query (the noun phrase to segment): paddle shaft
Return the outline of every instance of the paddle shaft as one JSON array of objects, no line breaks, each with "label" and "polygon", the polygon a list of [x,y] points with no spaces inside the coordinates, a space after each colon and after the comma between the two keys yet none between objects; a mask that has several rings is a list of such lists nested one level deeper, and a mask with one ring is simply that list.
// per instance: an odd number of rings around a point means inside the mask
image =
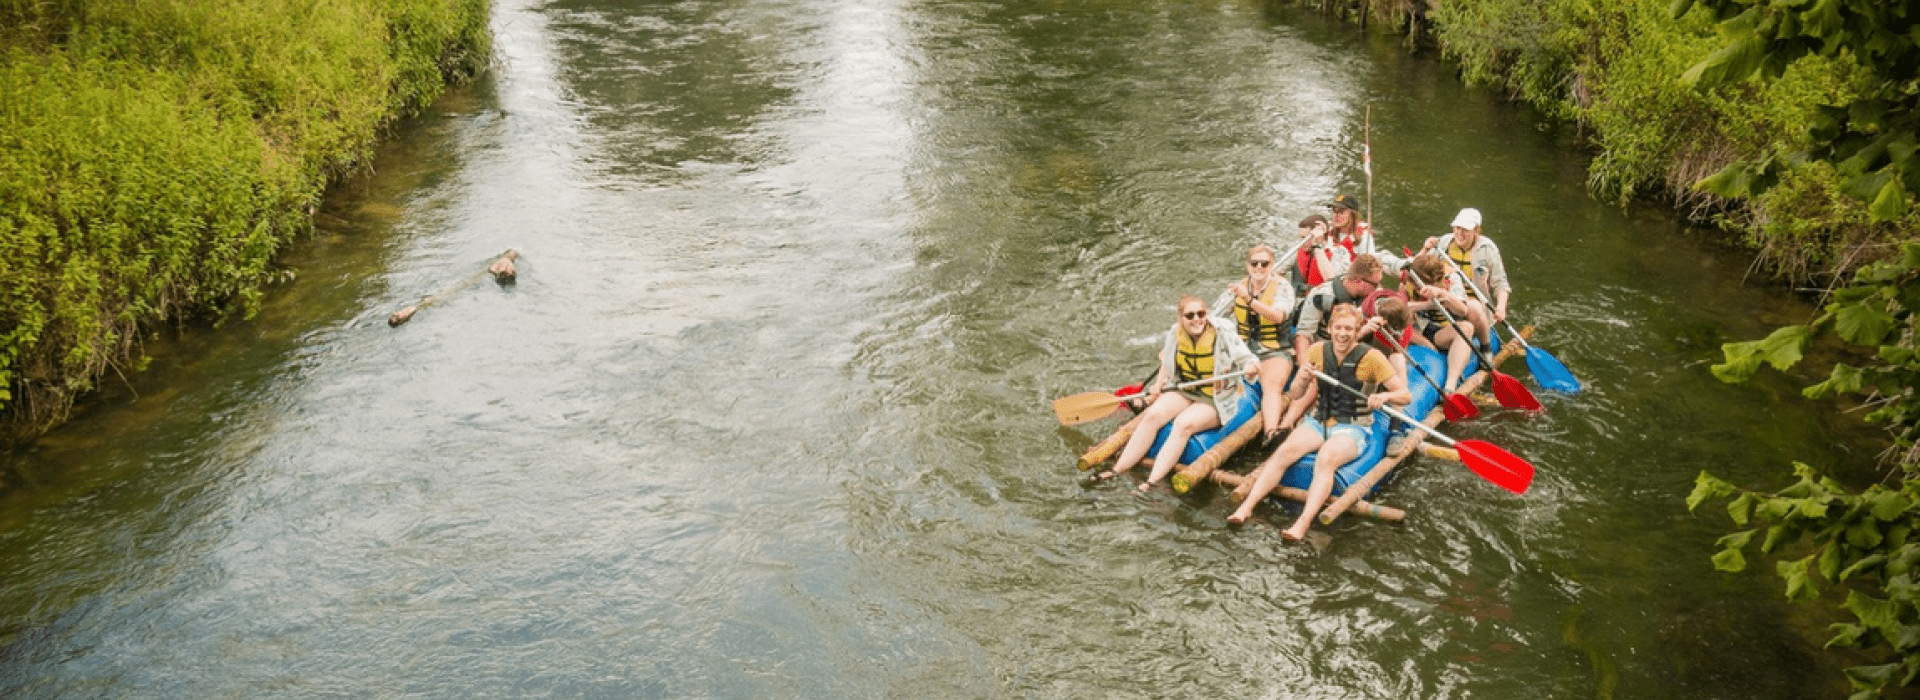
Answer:
[{"label": "paddle shaft", "polygon": [[1245,376],[1251,370],[1240,370],[1208,378],[1177,384],[1168,389],[1181,390],[1202,386],[1211,383],[1223,380],[1241,377]]},{"label": "paddle shaft", "polygon": [[1443,397],[1447,394],[1440,384],[1434,380],[1425,372],[1423,367],[1411,357],[1406,348],[1390,335],[1382,335],[1397,352],[1407,356],[1408,364],[1414,369]]},{"label": "paddle shaft", "polygon": [[[1479,346],[1469,334],[1460,333],[1459,342],[1467,342],[1469,347],[1487,366],[1489,372],[1495,372],[1491,357]],[[1457,332],[1461,326],[1454,316],[1447,310],[1443,302],[1436,300],[1430,300]],[[1423,287],[1428,285],[1409,265],[1404,269],[1412,277],[1415,282]]]}]

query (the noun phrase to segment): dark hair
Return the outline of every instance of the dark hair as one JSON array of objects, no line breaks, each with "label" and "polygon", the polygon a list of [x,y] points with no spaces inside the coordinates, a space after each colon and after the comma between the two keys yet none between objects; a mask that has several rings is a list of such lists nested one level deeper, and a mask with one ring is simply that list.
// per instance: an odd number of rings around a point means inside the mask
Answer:
[{"label": "dark hair", "polygon": [[1325,225],[1330,226],[1330,223],[1325,216],[1318,214],[1313,214],[1301,220],[1298,225],[1299,228],[1311,228],[1317,225]]}]

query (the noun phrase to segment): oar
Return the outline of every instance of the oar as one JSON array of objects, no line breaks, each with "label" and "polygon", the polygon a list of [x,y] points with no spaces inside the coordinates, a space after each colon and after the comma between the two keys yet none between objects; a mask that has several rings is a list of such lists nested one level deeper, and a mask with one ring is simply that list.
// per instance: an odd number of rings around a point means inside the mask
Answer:
[{"label": "oar", "polygon": [[[1053,406],[1061,425],[1075,425],[1103,418],[1111,414],[1114,407],[1136,396],[1117,396],[1111,392],[1094,391],[1073,395],[1056,400]],[[1176,385],[1172,389],[1187,389],[1227,379],[1240,377],[1247,374],[1247,369]]]},{"label": "oar", "polygon": [[[1458,332],[1461,327],[1457,320],[1447,311],[1444,304],[1433,300],[1434,305],[1454,328],[1459,337],[1456,342],[1467,342],[1469,347],[1481,358],[1491,376],[1494,394],[1501,405],[1510,408],[1524,408],[1531,411],[1541,411],[1543,407],[1532,394],[1517,379],[1498,371],[1491,359],[1483,349],[1478,346],[1471,334]],[[1428,284],[1409,266],[1404,268],[1412,277],[1415,283],[1424,286]]]},{"label": "oar", "polygon": [[1477,417],[1480,412],[1469,397],[1462,394],[1446,392],[1438,382],[1433,379],[1396,339],[1386,334],[1381,335],[1400,353],[1407,356],[1407,363],[1425,379],[1443,399],[1443,413],[1448,421],[1459,422]]},{"label": "oar", "polygon": [[1376,252],[1372,233],[1370,229],[1371,213],[1372,175],[1370,141],[1370,121],[1371,107],[1370,102],[1366,107],[1363,131],[1363,172],[1365,173],[1367,198],[1365,204],[1367,209],[1363,223],[1365,225],[1362,248],[1362,253],[1371,254]]},{"label": "oar", "polygon": [[[1543,388],[1564,393],[1577,393],[1581,388],[1581,384],[1559,360],[1546,351],[1528,342],[1510,322],[1502,320],[1514,338],[1525,348],[1525,360],[1533,377]],[[1449,257],[1442,254],[1442,258],[1450,268],[1467,281],[1469,291],[1492,311],[1493,303],[1479,287],[1473,276],[1460,270]]]},{"label": "oar", "polygon": [[[1523,494],[1529,487],[1535,472],[1533,465],[1493,444],[1477,440],[1455,440],[1428,427],[1425,432],[1456,449],[1467,466],[1477,474],[1498,486],[1517,494]],[[1337,387],[1364,399],[1366,395],[1358,390],[1341,383],[1323,372],[1308,367],[1304,368],[1324,383]],[[1410,425],[1421,425],[1420,421],[1415,420],[1387,404],[1382,404],[1381,410]]]}]

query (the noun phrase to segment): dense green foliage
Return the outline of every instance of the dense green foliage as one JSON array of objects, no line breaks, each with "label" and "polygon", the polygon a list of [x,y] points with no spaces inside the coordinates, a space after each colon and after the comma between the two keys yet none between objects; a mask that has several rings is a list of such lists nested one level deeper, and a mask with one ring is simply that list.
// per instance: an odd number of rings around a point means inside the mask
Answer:
[{"label": "dense green foliage", "polygon": [[1818,56],[1783,66],[1775,80],[1730,82],[1713,91],[1699,91],[1677,78],[1712,55],[1718,43],[1716,16],[1705,8],[1675,15],[1672,0],[1444,0],[1430,16],[1444,55],[1457,62],[1467,80],[1495,85],[1551,115],[1577,123],[1595,150],[1589,181],[1597,195],[1620,201],[1649,196],[1670,197],[1691,217],[1718,222],[1758,251],[1761,264],[1794,281],[1827,280],[1886,254],[1902,230],[1912,230],[1917,219],[1870,223],[1864,204],[1847,196],[1831,164],[1811,160],[1781,163],[1771,173],[1779,186],[1762,191],[1698,190],[1693,184],[1753,155],[1800,147],[1822,118],[1818,104],[1848,102],[1872,90],[1873,76],[1846,56]]},{"label": "dense green foliage", "polygon": [[1886,657],[1885,663],[1847,669],[1859,698],[1877,696],[1888,684],[1911,685],[1920,675],[1920,527],[1920,453],[1920,394],[1911,389],[1920,383],[1920,351],[1914,344],[1920,313],[1920,242],[1903,244],[1901,256],[1861,268],[1851,285],[1835,292],[1822,315],[1810,324],[1781,328],[1762,340],[1725,345],[1726,362],[1712,369],[1724,381],[1743,381],[1765,365],[1785,370],[1800,362],[1811,339],[1829,336],[1849,346],[1873,350],[1864,366],[1836,363],[1826,380],[1804,390],[1809,398],[1868,392],[1874,396],[1868,420],[1885,423],[1893,430],[1905,470],[1897,486],[1873,485],[1863,491],[1854,491],[1802,464],[1795,464],[1797,483],[1773,494],[1742,489],[1703,471],[1688,502],[1690,509],[1729,498],[1728,512],[1738,527],[1751,527],[1722,538],[1714,564],[1727,572],[1746,568],[1745,551],[1751,547],[1763,555],[1783,555],[1789,548],[1810,553],[1775,564],[1790,600],[1811,601],[1832,586],[1848,591],[1844,607],[1857,621],[1838,625],[1829,646],[1855,648]]},{"label": "dense green foliage", "polygon": [[[1701,188],[1729,197],[1766,196],[1808,168],[1829,168],[1833,185],[1876,223],[1902,233],[1896,253],[1860,269],[1847,286],[1833,292],[1823,314],[1809,325],[1782,327],[1763,340],[1725,345],[1726,362],[1713,369],[1722,380],[1743,381],[1765,364],[1784,370],[1800,361],[1810,339],[1829,336],[1861,352],[1863,363],[1836,362],[1825,381],[1805,389],[1807,397],[1868,393],[1871,421],[1885,423],[1894,435],[1900,470],[1897,486],[1873,485],[1860,493],[1797,463],[1798,483],[1774,494],[1745,490],[1703,472],[1688,503],[1694,510],[1712,500],[1729,499],[1728,511],[1738,527],[1755,526],[1722,538],[1715,564],[1723,570],[1741,571],[1755,535],[1765,532],[1757,550],[1765,556],[1811,548],[1807,556],[1776,562],[1790,599],[1808,602],[1832,586],[1848,590],[1844,607],[1856,621],[1837,625],[1829,646],[1862,649],[1884,661],[1846,670],[1858,698],[1876,697],[1891,686],[1912,686],[1920,676],[1920,537],[1920,411],[1920,350],[1915,343],[1920,324],[1920,243],[1913,240],[1911,200],[1920,189],[1920,83],[1920,5],[1882,0],[1705,0],[1697,4],[1718,19],[1721,38],[1714,52],[1687,71],[1684,81],[1702,92],[1742,84],[1757,75],[1770,84],[1810,60],[1855,64],[1856,91],[1818,105],[1805,136],[1750,153],[1699,184]],[[1680,0],[1674,13],[1687,13],[1695,2]]]},{"label": "dense green foliage", "polygon": [[382,125],[437,96],[448,80],[470,76],[481,68],[488,48],[486,0],[0,0],[0,257],[0,406],[29,429],[60,419],[78,393],[108,372],[139,361],[140,328],[191,314],[213,315],[248,309],[259,293],[274,249],[309,226],[308,213],[328,183],[367,157]]}]

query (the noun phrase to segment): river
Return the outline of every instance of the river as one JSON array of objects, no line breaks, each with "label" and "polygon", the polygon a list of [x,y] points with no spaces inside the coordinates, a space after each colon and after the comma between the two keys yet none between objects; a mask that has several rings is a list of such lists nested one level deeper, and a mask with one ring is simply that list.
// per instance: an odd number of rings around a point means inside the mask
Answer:
[{"label": "river", "polygon": [[[1843,691],[1818,615],[1786,604],[1769,571],[1721,575],[1707,561],[1728,520],[1682,502],[1702,468],[1744,484],[1775,487],[1792,459],[1830,466],[1866,461],[1844,419],[1798,400],[1793,377],[1725,387],[1707,373],[1720,345],[1809,317],[1809,305],[1746,274],[1745,257],[1655,211],[1591,201],[1575,136],[1487,91],[1463,88],[1445,64],[1300,10],[1252,2],[1031,2],[498,0],[496,70],[400,128],[368,173],[337,188],[256,318],[149,340],[152,367],[109,385],[71,424],[5,457],[20,484],[0,501],[0,695],[13,698],[882,698],[1538,698],[1800,698]],[[1270,506],[1236,529],[1221,491],[1134,496],[1128,479],[1089,487],[1071,466],[1078,449],[1114,426],[1059,429],[1051,399],[1139,380],[1181,293],[1218,294],[1250,244],[1276,241],[1339,192],[1369,197],[1380,240],[1397,248],[1441,232],[1460,206],[1480,208],[1514,278],[1513,314],[1589,386],[1533,416],[1498,410],[1451,433],[1495,442],[1539,467],[1532,491],[1515,497],[1454,464],[1417,460],[1377,498],[1411,513],[1399,526],[1347,517],[1305,545],[1280,539],[1288,514]],[[510,247],[522,253],[518,284],[466,286],[397,329],[385,315],[467,276]],[[1375,158],[1371,194],[1359,160],[1366,142]]]}]

